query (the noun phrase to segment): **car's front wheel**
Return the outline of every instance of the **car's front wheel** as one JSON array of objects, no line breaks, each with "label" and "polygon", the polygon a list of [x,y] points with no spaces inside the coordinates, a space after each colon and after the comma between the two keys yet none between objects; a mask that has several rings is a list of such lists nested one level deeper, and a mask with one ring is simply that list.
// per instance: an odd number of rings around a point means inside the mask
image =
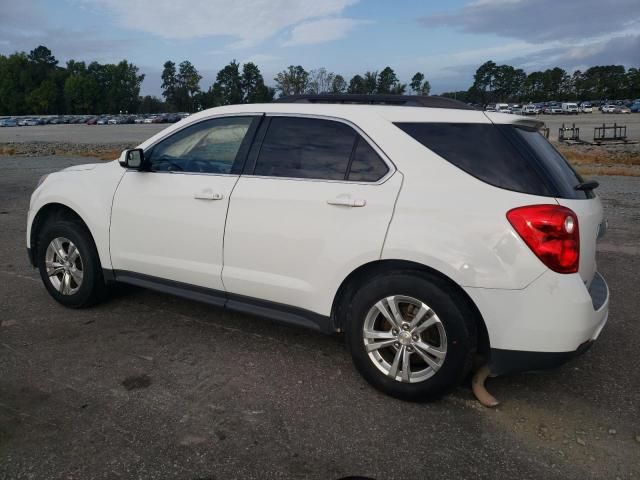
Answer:
[{"label": "car's front wheel", "polygon": [[360,288],[354,296],[349,307],[346,329],[347,341],[356,367],[369,383],[378,389],[392,396],[413,401],[429,400],[437,398],[458,384],[470,370],[476,347],[476,330],[473,315],[463,298],[441,279],[428,274],[399,272],[378,276]]},{"label": "car's front wheel", "polygon": [[104,296],[106,289],[98,255],[92,238],[85,226],[78,222],[70,220],[49,221],[38,235],[36,259],[39,271],[45,286],[52,297],[63,305],[74,308],[80,308],[90,306],[101,300]]}]

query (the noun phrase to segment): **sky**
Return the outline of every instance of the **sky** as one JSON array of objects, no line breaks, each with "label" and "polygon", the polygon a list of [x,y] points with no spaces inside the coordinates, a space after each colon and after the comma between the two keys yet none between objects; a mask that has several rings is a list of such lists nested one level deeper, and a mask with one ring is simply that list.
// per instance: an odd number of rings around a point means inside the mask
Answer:
[{"label": "sky", "polygon": [[215,80],[215,73],[234,58],[241,63],[252,61],[260,67],[267,84],[273,85],[273,77],[289,65],[301,65],[308,70],[324,67],[349,79],[355,74],[391,66],[402,82],[408,83],[415,72],[423,72],[432,85],[432,94],[469,88],[476,68],[487,60],[509,64],[530,71],[559,66],[571,72],[594,65],[615,64],[640,67],[640,0],[279,0],[0,0],[0,54],[31,50],[41,44],[49,47],[62,65],[69,59],[110,63],[126,59],[137,65],[145,76],[141,94],[160,95],[162,65],[167,60],[190,60],[203,76],[201,87],[206,90]]}]

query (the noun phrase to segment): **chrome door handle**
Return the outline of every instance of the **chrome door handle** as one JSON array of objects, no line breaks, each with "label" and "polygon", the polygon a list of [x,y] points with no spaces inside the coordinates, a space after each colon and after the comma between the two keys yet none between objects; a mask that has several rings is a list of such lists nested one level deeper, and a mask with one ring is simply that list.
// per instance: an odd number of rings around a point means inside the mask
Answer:
[{"label": "chrome door handle", "polygon": [[350,197],[345,196],[341,196],[327,201],[329,205],[341,206],[356,207],[363,207],[366,205],[366,201],[363,199],[353,199]]},{"label": "chrome door handle", "polygon": [[223,194],[216,193],[209,191],[201,191],[203,192],[196,193],[194,196],[195,199],[208,200],[220,200],[224,198]]}]

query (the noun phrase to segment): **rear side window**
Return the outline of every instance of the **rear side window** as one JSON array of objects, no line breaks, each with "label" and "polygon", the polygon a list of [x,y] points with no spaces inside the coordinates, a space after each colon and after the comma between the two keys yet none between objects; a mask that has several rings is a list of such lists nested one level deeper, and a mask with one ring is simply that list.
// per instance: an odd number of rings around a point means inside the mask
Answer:
[{"label": "rear side window", "polygon": [[359,137],[357,143],[348,177],[349,181],[374,182],[380,180],[388,171],[388,167],[371,146],[368,142]]},{"label": "rear side window", "polygon": [[508,125],[437,123],[395,123],[398,127],[425,146],[446,160],[482,181],[501,188],[534,195],[568,198],[587,198],[587,193],[574,190],[575,185],[582,181],[559,153],[537,131]]},{"label": "rear side window", "polygon": [[326,120],[295,117],[273,117],[262,144],[254,172],[254,175],[297,178],[344,180],[356,137],[356,132],[344,123]]}]

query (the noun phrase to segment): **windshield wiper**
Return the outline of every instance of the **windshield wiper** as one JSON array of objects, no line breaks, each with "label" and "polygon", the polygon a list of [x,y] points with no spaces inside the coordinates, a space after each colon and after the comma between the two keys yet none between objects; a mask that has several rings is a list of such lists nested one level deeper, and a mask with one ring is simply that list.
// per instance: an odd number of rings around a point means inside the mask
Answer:
[{"label": "windshield wiper", "polygon": [[574,188],[575,190],[590,191],[596,189],[599,185],[600,184],[596,181],[592,180],[584,182],[577,184]]}]

